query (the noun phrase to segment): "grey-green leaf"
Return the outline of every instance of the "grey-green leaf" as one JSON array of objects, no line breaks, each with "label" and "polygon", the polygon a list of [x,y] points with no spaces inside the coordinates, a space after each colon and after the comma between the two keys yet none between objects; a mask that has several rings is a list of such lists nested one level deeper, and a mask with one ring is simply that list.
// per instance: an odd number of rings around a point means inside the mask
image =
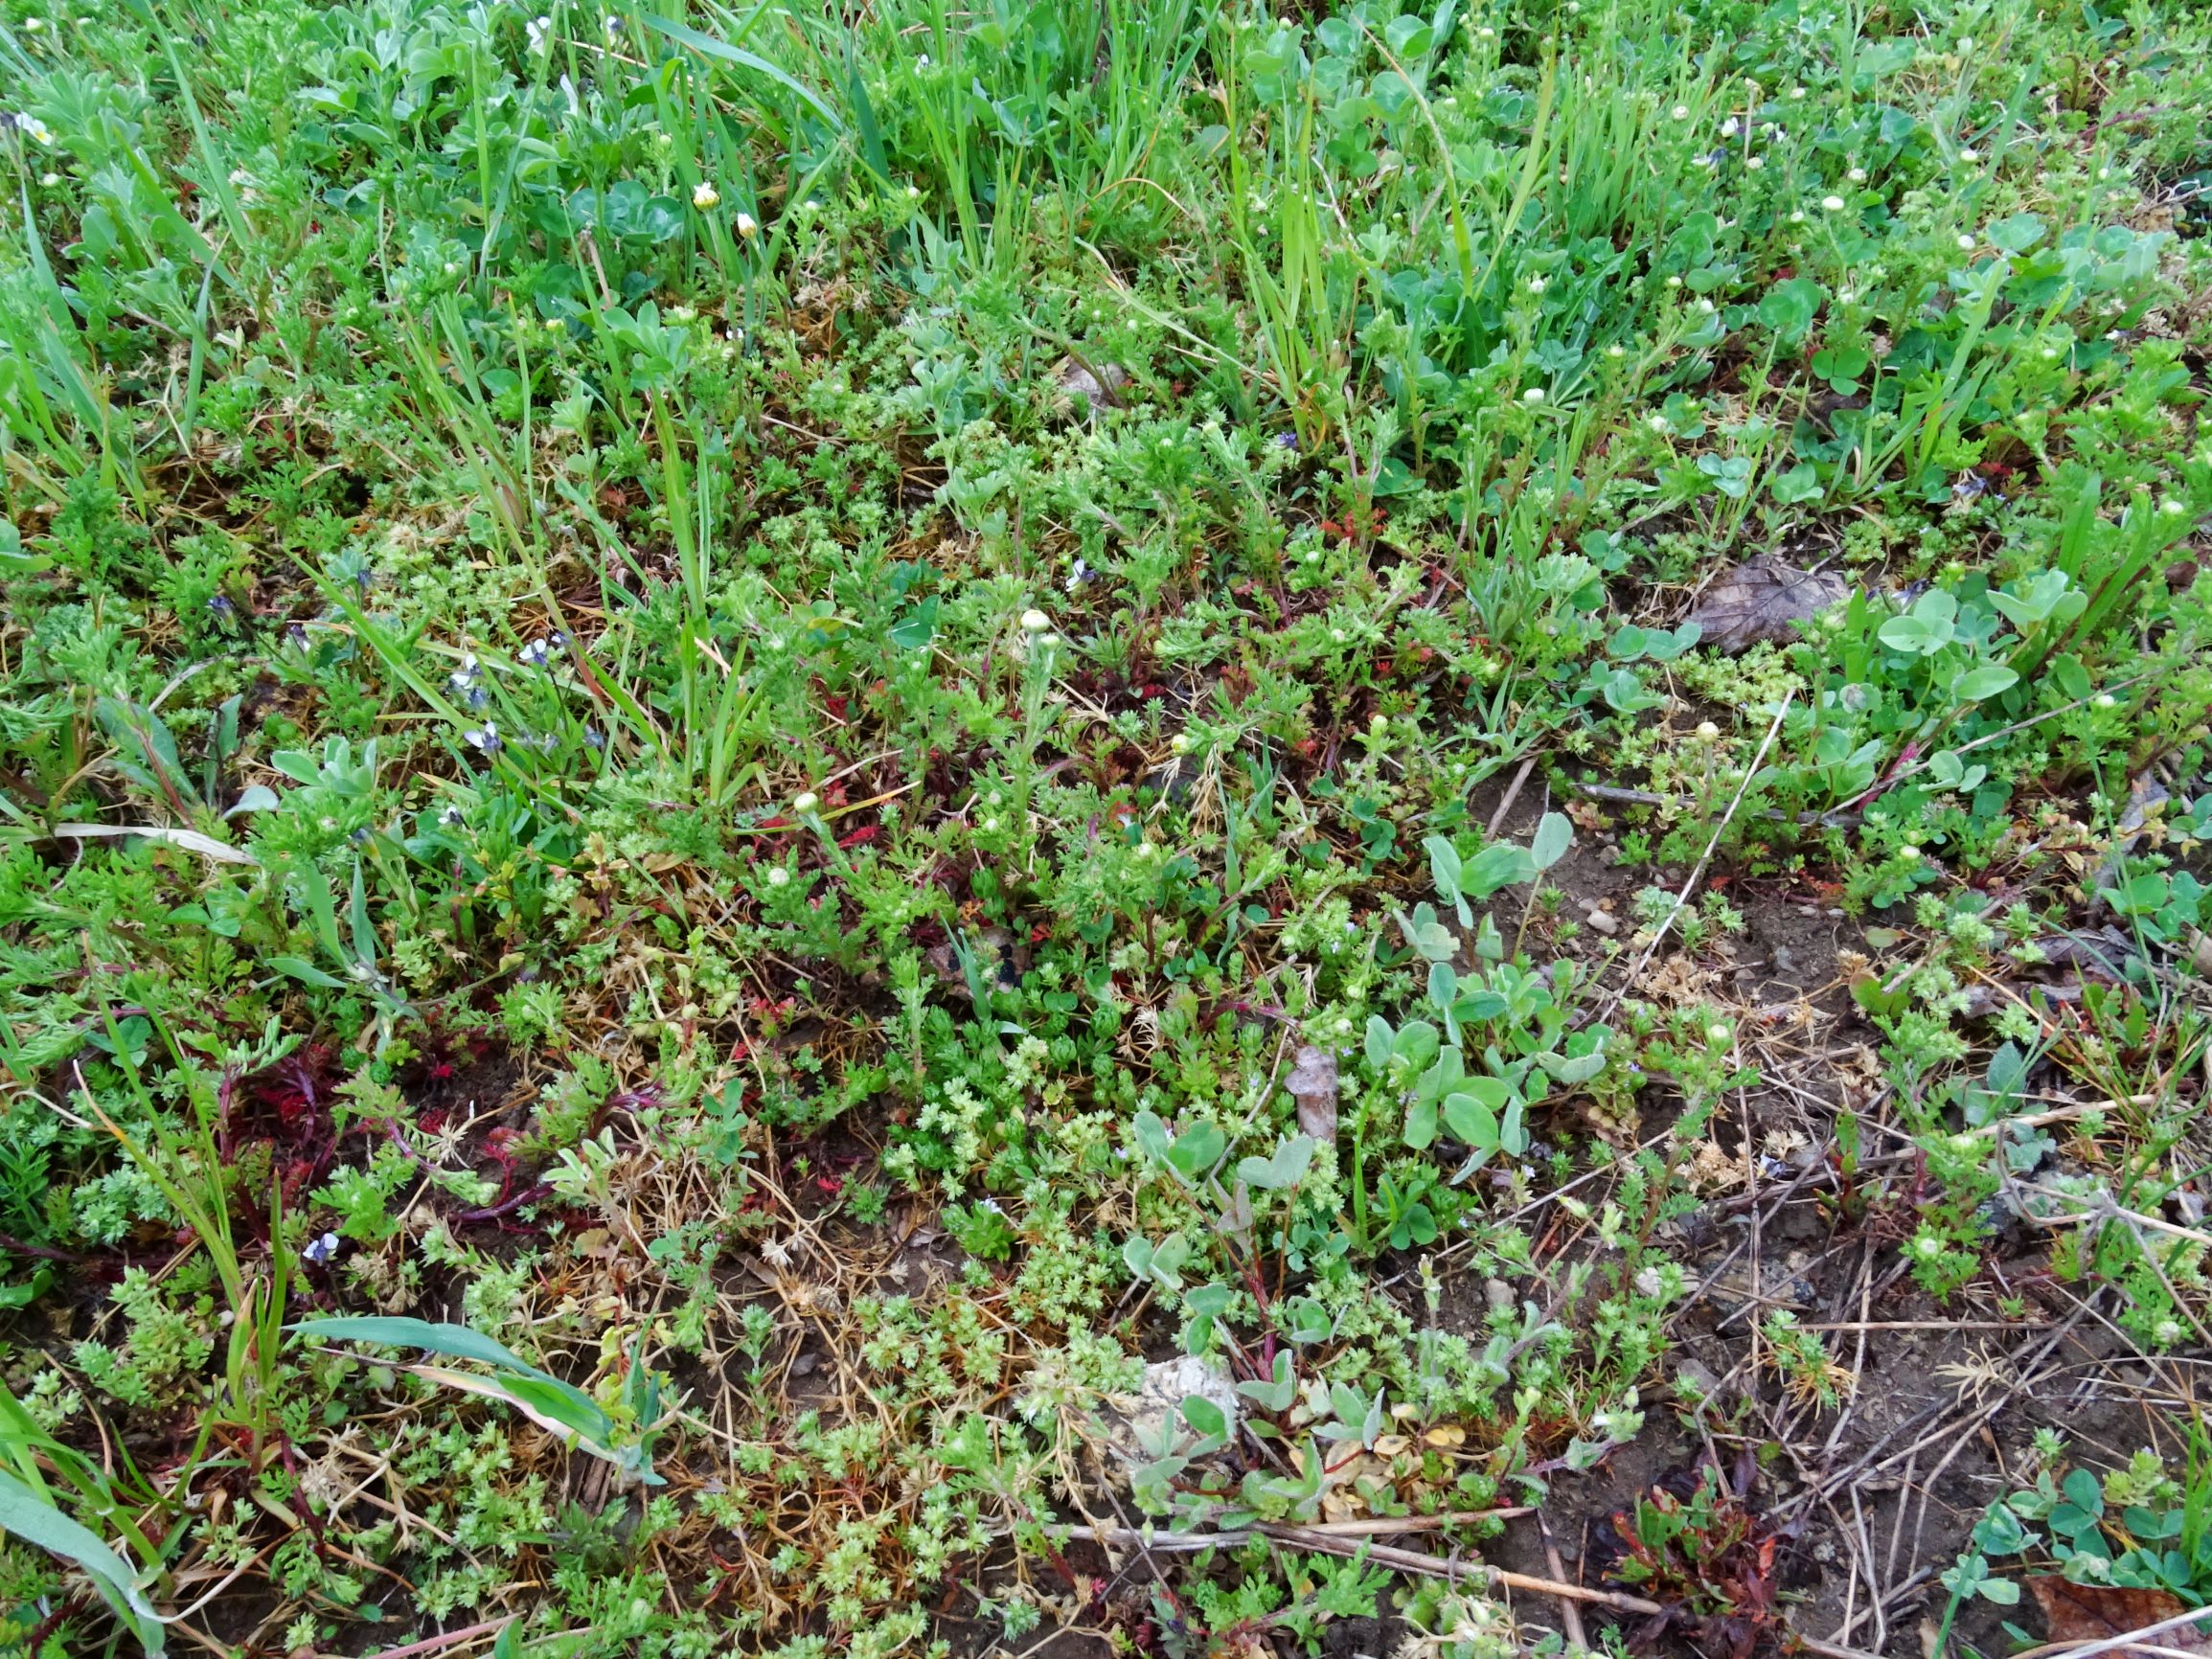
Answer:
[{"label": "grey-green leaf", "polygon": [[392,1316],[352,1316],[312,1319],[299,1322],[287,1328],[292,1333],[315,1339],[353,1341],[390,1347],[409,1347],[449,1357],[473,1359],[510,1373],[549,1381],[559,1380],[523,1360],[495,1340],[463,1325]]},{"label": "grey-green leaf", "polygon": [[1562,813],[1548,812],[1539,821],[1531,845],[1531,858],[1539,872],[1550,868],[1563,857],[1572,845],[1573,831],[1571,821]]},{"label": "grey-green leaf", "polygon": [[131,1627],[151,1659],[161,1659],[166,1652],[165,1634],[158,1613],[139,1591],[130,1567],[100,1537],[64,1513],[13,1475],[0,1470],[0,1532],[19,1537],[79,1567],[91,1579],[117,1616]]}]

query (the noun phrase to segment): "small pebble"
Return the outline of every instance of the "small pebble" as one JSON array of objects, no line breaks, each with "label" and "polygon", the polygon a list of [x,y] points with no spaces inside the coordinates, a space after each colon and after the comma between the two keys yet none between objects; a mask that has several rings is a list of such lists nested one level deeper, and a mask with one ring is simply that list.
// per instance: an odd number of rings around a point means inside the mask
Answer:
[{"label": "small pebble", "polygon": [[1617,920],[1604,911],[1593,908],[1587,914],[1585,919],[1587,925],[1597,932],[1608,936],[1618,933],[1619,923]]}]

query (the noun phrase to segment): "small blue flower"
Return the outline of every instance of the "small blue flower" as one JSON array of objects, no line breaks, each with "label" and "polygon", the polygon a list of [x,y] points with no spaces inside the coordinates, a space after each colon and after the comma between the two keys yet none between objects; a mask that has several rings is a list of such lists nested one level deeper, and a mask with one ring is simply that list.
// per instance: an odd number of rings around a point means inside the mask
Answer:
[{"label": "small blue flower", "polygon": [[488,756],[497,754],[504,744],[494,723],[487,719],[482,727],[466,730],[463,735],[467,742]]},{"label": "small blue flower", "polygon": [[543,669],[552,655],[552,647],[549,641],[541,639],[531,641],[523,647],[517,655],[517,660],[527,667],[534,669]]}]

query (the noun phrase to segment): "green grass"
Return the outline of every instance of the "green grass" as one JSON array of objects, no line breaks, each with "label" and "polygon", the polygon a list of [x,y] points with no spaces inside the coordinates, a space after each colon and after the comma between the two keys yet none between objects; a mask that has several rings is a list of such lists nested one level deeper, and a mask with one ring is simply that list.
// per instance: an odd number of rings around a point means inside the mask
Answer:
[{"label": "green grass", "polygon": [[[1472,1659],[1511,1626],[1486,1596],[1334,1557],[1296,1531],[1089,1594],[1068,1524],[1216,1532],[1549,1503],[1624,1445],[1670,1433],[1816,1452],[1865,1378],[1866,1350],[1786,1310],[1724,1328],[1750,1393],[1727,1410],[1675,1380],[1703,1216],[1773,1182],[1901,1319],[2034,1329],[2079,1307],[2153,1366],[2203,1348],[2208,772],[2212,26],[2196,6],[1549,4],[1217,11],[1181,0],[546,12],[486,4],[72,3],[0,17],[0,1648],[45,1653],[169,1650],[376,1652],[457,1632],[445,1652],[890,1654],[1082,1625],[1169,1657],[1324,1644],[1331,1621],[1385,1612]],[[2136,1465],[2038,1442],[2043,1487],[1984,1521],[1929,1604],[1949,1642],[2024,1576],[2117,1572],[2201,1600],[2202,1432],[2178,1412]],[[1618,1502],[1639,1542],[1613,1588],[1777,1636],[1794,1612],[1696,1579],[1768,1500],[1709,1485]],[[1744,651],[1690,621],[1755,554],[1840,577],[1838,603]],[[1133,1450],[1113,1406],[1176,1352],[1226,1374],[1244,1418],[1196,1398]],[[1808,911],[1846,947],[1826,986],[1752,960]],[[1461,1518],[1402,1544],[1473,1553],[1514,1521]]]}]

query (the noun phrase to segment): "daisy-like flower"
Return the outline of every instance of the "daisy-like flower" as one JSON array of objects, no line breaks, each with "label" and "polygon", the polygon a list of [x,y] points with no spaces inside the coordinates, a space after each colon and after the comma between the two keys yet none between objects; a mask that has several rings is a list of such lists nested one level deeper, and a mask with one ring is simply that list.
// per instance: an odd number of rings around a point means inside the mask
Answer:
[{"label": "daisy-like flower", "polygon": [[702,180],[693,189],[692,199],[695,208],[701,211],[710,210],[718,204],[720,198],[718,193],[711,183]]},{"label": "daisy-like flower", "polygon": [[743,239],[750,239],[758,234],[759,224],[749,214],[741,211],[734,217],[734,228],[737,235]]},{"label": "daisy-like flower", "polygon": [[1034,634],[1040,634],[1048,631],[1051,625],[1049,617],[1043,611],[1034,608],[1024,610],[1020,619],[1022,628],[1027,632]]},{"label": "daisy-like flower", "polygon": [[1531,387],[1521,394],[1523,402],[1531,405],[1541,404],[1545,399],[1545,391],[1540,387]]},{"label": "daisy-like flower", "polygon": [[1671,111],[1671,118],[1676,122],[1687,121],[1691,115],[1691,111],[1688,105],[1677,103]]},{"label": "daisy-like flower", "polygon": [[1833,213],[1842,211],[1846,205],[1844,198],[1836,194],[1830,194],[1823,197],[1820,204],[1824,211]]}]

